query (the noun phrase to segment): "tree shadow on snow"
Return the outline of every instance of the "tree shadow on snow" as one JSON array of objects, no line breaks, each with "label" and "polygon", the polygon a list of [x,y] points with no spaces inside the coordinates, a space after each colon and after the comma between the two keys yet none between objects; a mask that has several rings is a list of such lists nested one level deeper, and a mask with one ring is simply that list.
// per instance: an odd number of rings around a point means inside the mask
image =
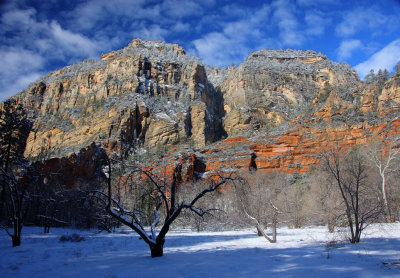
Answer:
[{"label": "tree shadow on snow", "polygon": [[311,245],[292,248],[279,248],[279,243],[271,249],[267,243],[262,246],[253,248],[236,246],[233,250],[229,250],[229,246],[219,248],[217,243],[208,248],[200,248],[190,251],[190,245],[185,245],[186,241],[197,244],[211,242],[223,242],[245,237],[256,239],[257,235],[247,234],[249,235],[227,236],[199,236],[194,240],[178,238],[172,243],[173,247],[188,247],[189,250],[182,249],[171,251],[167,246],[164,257],[159,260],[165,262],[166,266],[155,263],[155,267],[162,272],[172,268],[174,275],[182,275],[190,277],[201,277],[218,274],[218,277],[337,277],[379,277],[387,275],[400,275],[400,270],[389,265],[384,265],[383,262],[396,260],[400,260],[398,249],[400,243],[400,239],[385,239],[377,238],[365,239],[359,244],[344,243],[333,247],[328,246],[325,242],[309,244]]}]

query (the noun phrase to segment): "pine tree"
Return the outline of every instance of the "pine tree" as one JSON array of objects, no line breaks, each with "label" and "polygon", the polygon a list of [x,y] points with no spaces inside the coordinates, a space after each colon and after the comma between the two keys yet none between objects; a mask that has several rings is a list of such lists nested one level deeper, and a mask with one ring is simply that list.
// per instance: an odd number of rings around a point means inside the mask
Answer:
[{"label": "pine tree", "polygon": [[10,99],[3,103],[0,112],[0,165],[7,173],[10,169],[10,168],[18,159],[23,157],[26,141],[32,126],[30,122],[27,118],[26,114],[21,104],[16,104],[16,100]]},{"label": "pine tree", "polygon": [[[14,99],[9,99],[2,103],[0,110],[0,166],[5,173],[10,173],[14,165],[20,161],[23,157],[23,153],[25,149],[26,141],[32,125],[28,119],[22,104],[17,104]],[[0,220],[5,218],[5,214],[4,210],[6,203],[6,185],[1,182],[0,203]]]},{"label": "pine tree", "polygon": [[395,67],[395,73],[396,75],[400,75],[400,61],[398,61]]},{"label": "pine tree", "polygon": [[390,75],[388,70],[386,68],[383,72],[383,76],[385,81],[387,81],[389,79]]},{"label": "pine tree", "polygon": [[371,84],[375,82],[376,78],[376,76],[373,69],[371,69],[369,73],[365,76],[365,81],[367,84]]}]

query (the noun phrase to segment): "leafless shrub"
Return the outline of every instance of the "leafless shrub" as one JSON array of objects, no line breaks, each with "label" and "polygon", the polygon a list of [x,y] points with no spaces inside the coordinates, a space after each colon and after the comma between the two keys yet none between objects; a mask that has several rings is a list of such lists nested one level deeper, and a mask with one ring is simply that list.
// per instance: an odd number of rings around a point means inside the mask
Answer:
[{"label": "leafless shrub", "polygon": [[381,202],[379,202],[377,193],[374,187],[369,186],[368,181],[368,173],[369,169],[367,163],[367,159],[359,149],[355,148],[345,151],[337,149],[331,152],[323,154],[323,169],[327,175],[327,180],[332,179],[336,184],[342,198],[344,208],[350,234],[349,241],[352,243],[357,243],[360,241],[362,232],[368,225],[378,219],[382,211]]}]

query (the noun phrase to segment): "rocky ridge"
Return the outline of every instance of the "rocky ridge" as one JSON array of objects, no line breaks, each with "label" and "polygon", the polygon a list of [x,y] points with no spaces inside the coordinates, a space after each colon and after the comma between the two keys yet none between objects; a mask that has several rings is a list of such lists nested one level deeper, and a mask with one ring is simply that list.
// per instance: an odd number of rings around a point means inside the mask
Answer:
[{"label": "rocky ridge", "polygon": [[149,148],[172,145],[191,139],[194,145],[200,147],[219,138],[219,97],[208,81],[204,67],[197,58],[187,55],[181,47],[161,42],[150,42],[134,39],[126,48],[102,55],[101,61],[84,61],[76,65],[70,66],[51,73],[30,86],[16,97],[32,114],[34,121],[34,127],[28,139],[25,155],[30,157],[42,154],[60,157],[76,151],[94,142],[98,142],[110,152],[125,154],[138,146]]},{"label": "rocky ridge", "polygon": [[251,53],[247,59],[237,67],[223,68],[205,67],[198,58],[186,54],[185,50],[179,46],[158,41],[153,42],[136,39],[123,49],[102,55],[101,61],[87,60],[49,74],[14,97],[27,108],[34,123],[32,131],[28,138],[25,156],[49,159],[60,159],[74,156],[79,150],[95,143],[105,149],[109,155],[116,155],[122,159],[131,160],[152,170],[167,175],[171,173],[176,163],[183,164],[181,176],[184,182],[216,173],[229,172],[245,167],[268,171],[275,169],[302,174],[318,163],[318,156],[320,152],[338,145],[346,149],[355,144],[365,144],[374,133],[382,138],[399,133],[398,109],[400,100],[400,76],[391,77],[383,86],[362,83],[350,65],[335,63],[322,54],[311,51],[287,50],[262,50]]},{"label": "rocky ridge", "polygon": [[261,50],[250,54],[247,60],[229,72],[224,81],[220,82],[217,87],[222,92],[224,101],[224,113],[223,126],[228,136],[262,130],[267,131],[298,116],[302,116],[309,107],[318,104],[321,95],[335,88],[337,94],[348,94],[352,95],[359,90],[360,81],[354,70],[348,64],[340,64],[327,60],[326,56],[310,51],[286,50]]}]

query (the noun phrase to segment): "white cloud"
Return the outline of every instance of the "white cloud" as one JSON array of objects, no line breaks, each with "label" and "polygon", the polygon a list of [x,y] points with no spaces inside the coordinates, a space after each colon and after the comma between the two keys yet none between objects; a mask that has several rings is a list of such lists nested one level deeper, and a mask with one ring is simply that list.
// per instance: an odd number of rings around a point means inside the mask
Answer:
[{"label": "white cloud", "polygon": [[155,21],[157,20],[162,21],[161,13],[162,9],[160,4],[153,5],[149,8],[145,8],[146,0],[137,0],[133,1],[129,0],[115,0],[111,1],[107,0],[92,0],[88,1],[84,1],[69,13],[69,17],[72,19],[70,23],[73,28],[79,30],[95,30],[102,31],[103,26],[111,24],[114,29],[121,28],[120,23],[124,21],[133,22],[131,21],[147,19],[151,21]]},{"label": "white cloud", "polygon": [[0,34],[4,39],[3,43],[0,47],[0,57],[2,57],[2,62],[0,66],[0,98],[3,99],[27,87],[29,83],[34,81],[42,74],[46,73],[47,69],[54,61],[59,65],[60,61],[69,64],[90,57],[98,57],[100,52],[99,48],[104,46],[104,45],[81,34],[73,32],[61,26],[60,23],[54,20],[50,22],[39,15],[38,11],[32,8],[27,9],[9,8],[1,15]]},{"label": "white cloud", "polygon": [[257,9],[245,8],[241,7],[236,4],[229,4],[221,9],[224,13],[224,20],[219,20],[211,17],[208,21],[208,26],[213,26],[214,30],[198,39],[193,42],[194,48],[192,52],[200,56],[203,61],[207,64],[222,65],[229,65],[233,62],[236,63],[240,62],[252,51],[262,48],[300,47],[305,42],[307,38],[324,34],[326,26],[330,23],[330,19],[326,17],[323,12],[316,10],[312,10],[304,12],[300,12],[296,10],[296,6],[294,0],[278,0],[269,4],[265,4]]},{"label": "white cloud", "polygon": [[342,16],[343,18],[340,24],[337,25],[336,30],[336,34],[342,37],[350,37],[358,32],[367,30],[371,32],[383,32],[389,30],[393,28],[397,28],[399,22],[399,18],[381,12],[376,8],[372,7],[370,8],[359,8],[349,11],[343,13]]},{"label": "white cloud", "polygon": [[[269,5],[263,5],[256,12],[245,9],[238,11],[237,6],[228,5],[232,10],[233,8],[235,20],[226,22],[209,22],[209,24],[220,24],[222,29],[218,32],[209,32],[193,42],[194,48],[189,51],[198,55],[205,64],[209,64],[217,66],[225,66],[242,62],[253,49],[255,44],[257,46],[262,45],[264,46],[270,43],[269,38],[266,34],[268,30],[271,9]],[[251,49],[249,45],[254,45]]]},{"label": "white cloud", "polygon": [[190,30],[190,24],[181,22],[180,20],[179,22],[178,22],[172,26],[172,30],[175,32],[186,32]]},{"label": "white cloud", "polygon": [[325,16],[320,12],[313,10],[315,11],[307,11],[304,18],[307,27],[306,29],[306,33],[307,35],[318,36],[324,34],[325,30],[325,27],[330,24],[330,19]]},{"label": "white cloud", "polygon": [[[48,26],[46,21],[40,22],[36,20],[37,12],[34,8],[27,9],[18,9],[7,11],[1,16],[0,32],[0,36],[2,36],[4,46],[5,45],[10,45],[15,46],[30,40],[31,38],[34,39],[42,35],[46,35]],[[14,34],[14,36],[10,36],[9,33]]]},{"label": "white cloud", "polygon": [[234,3],[230,3],[220,8],[221,12],[222,10],[222,15],[223,15],[229,18],[242,18],[247,15],[249,19],[251,18],[249,13],[248,9],[244,8],[237,3],[233,2]]},{"label": "white cloud", "polygon": [[27,50],[19,48],[9,48],[5,49],[0,49],[0,57],[2,57],[2,62],[0,65],[0,72],[3,74],[11,74],[16,71],[23,71],[25,72],[42,66],[44,62],[44,58],[39,55]]},{"label": "white cloud", "polygon": [[358,49],[362,48],[363,46],[362,42],[359,40],[344,40],[346,41],[342,41],[337,51],[339,60],[343,61],[343,60],[351,57],[353,52]]},{"label": "white cloud", "polygon": [[360,76],[363,77],[370,72],[371,69],[374,69],[376,71],[380,69],[387,69],[391,72],[398,61],[400,61],[400,38],[392,42],[382,49],[374,54],[367,60],[357,65],[355,68]]},{"label": "white cloud", "polygon": [[17,24],[21,24],[18,26],[29,28],[32,23],[32,19],[35,14],[36,14],[36,10],[32,8],[28,8],[30,9],[20,10],[12,10],[4,13],[1,18],[2,23],[10,26],[11,27],[16,27],[13,25]]},{"label": "white cloud", "polygon": [[290,1],[286,0],[277,0],[272,5],[274,9],[273,16],[273,22],[278,26],[280,33],[280,37],[284,45],[291,46],[296,46],[301,45],[304,39],[303,33],[298,30],[299,24],[295,14],[295,7]]},{"label": "white cloud", "polygon": [[297,0],[297,3],[302,6],[317,6],[329,4],[334,4],[338,2],[337,0]]},{"label": "white cloud", "polygon": [[186,0],[187,1],[175,0],[166,0],[162,3],[161,8],[162,12],[170,17],[175,18],[179,18],[190,17],[194,15],[198,15],[202,13],[203,9],[199,4],[194,1]]},{"label": "white cloud", "polygon": [[32,72],[19,76],[14,76],[16,77],[11,80],[14,82],[5,84],[0,95],[0,102],[26,89],[29,84],[39,79],[45,73],[38,71],[40,72]]},{"label": "white cloud", "polygon": [[30,51],[16,47],[4,48],[0,49],[0,57],[2,57],[2,62],[0,65],[0,101],[5,99],[26,88],[28,84],[39,78],[43,73],[41,70],[45,61],[43,57]]},{"label": "white cloud", "polygon": [[133,33],[132,34],[133,37],[137,37],[148,40],[165,40],[165,38],[170,32],[171,31],[163,28],[159,25],[155,24],[148,26],[142,23],[139,29],[135,29]]},{"label": "white cloud", "polygon": [[219,66],[224,66],[229,65],[234,62],[241,62],[243,58],[247,55],[249,50],[241,44],[236,42],[235,38],[230,38],[222,33],[213,32],[208,34],[197,40],[193,42],[197,53],[202,59],[205,64]]},{"label": "white cloud", "polygon": [[223,33],[237,42],[244,40],[250,33],[253,37],[259,35],[259,30],[255,28],[254,27],[250,22],[239,21],[226,24],[223,30]]},{"label": "white cloud", "polygon": [[50,25],[50,32],[53,38],[53,41],[62,49],[66,52],[69,52],[72,56],[89,57],[95,57],[98,50],[97,44],[86,37],[80,34],[74,33],[68,30],[63,29],[56,21],[52,21]]},{"label": "white cloud", "polygon": [[[17,9],[5,12],[2,16],[1,21],[0,34],[6,38],[6,45],[12,46],[17,45],[23,49],[37,53],[39,55],[45,55],[47,59],[55,58],[59,59],[64,57],[81,58],[92,57],[96,56],[98,49],[97,43],[83,35],[64,28],[56,21],[39,20],[39,14],[34,8],[23,10]],[[10,36],[6,34],[12,32],[18,35]]]}]

